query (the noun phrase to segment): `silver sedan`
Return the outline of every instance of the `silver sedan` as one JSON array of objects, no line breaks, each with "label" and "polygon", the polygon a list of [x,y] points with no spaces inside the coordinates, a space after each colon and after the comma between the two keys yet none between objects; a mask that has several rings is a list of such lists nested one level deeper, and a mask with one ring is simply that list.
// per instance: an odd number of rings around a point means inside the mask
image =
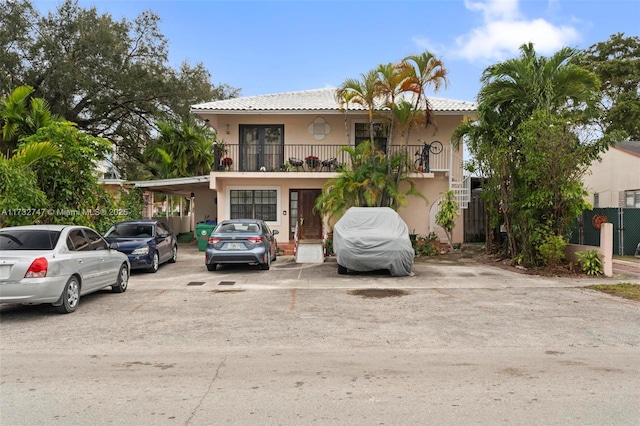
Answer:
[{"label": "silver sedan", "polygon": [[130,266],[127,256],[111,247],[97,232],[87,227],[71,225],[35,225],[4,228],[0,229],[0,303],[25,304],[52,303],[60,313],[70,313],[76,310],[81,296],[109,287],[116,293],[126,292],[129,276]]}]

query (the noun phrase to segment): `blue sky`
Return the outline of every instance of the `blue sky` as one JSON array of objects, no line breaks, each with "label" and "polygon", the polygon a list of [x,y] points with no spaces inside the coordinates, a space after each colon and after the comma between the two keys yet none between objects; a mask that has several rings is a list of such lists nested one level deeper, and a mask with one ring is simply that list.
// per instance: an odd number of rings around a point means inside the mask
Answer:
[{"label": "blue sky", "polygon": [[[518,55],[518,46],[531,40],[540,55],[550,55],[565,45],[581,49],[609,38],[611,34],[621,32],[628,36],[640,36],[640,0],[488,0],[338,1],[279,1],[159,0],[147,1],[125,0],[80,0],[80,5],[86,8],[94,6],[102,13],[109,13],[116,19],[126,18],[131,21],[144,10],[152,10],[161,17],[160,30],[169,42],[170,64],[176,67],[185,60],[193,65],[201,61],[210,72],[214,84],[224,83],[242,89],[241,95],[245,96],[339,86],[347,78],[355,78],[382,63],[396,62],[408,55],[429,50],[441,58],[449,72],[449,87],[431,96],[475,101],[482,71],[489,65]],[[60,2],[51,0],[32,0],[41,12],[54,9]]]}]

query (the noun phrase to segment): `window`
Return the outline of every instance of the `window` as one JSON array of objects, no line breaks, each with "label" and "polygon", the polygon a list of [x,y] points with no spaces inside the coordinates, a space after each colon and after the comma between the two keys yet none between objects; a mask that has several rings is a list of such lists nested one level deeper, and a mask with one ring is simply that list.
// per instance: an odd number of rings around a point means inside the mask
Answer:
[{"label": "window", "polygon": [[[374,140],[372,142],[376,148],[384,152],[386,152],[388,137],[388,132],[389,126],[384,123],[373,123]],[[369,122],[355,122],[354,125],[355,144],[356,146],[363,142],[371,139],[370,134]]]},{"label": "window", "polygon": [[284,125],[240,125],[240,171],[258,171],[263,167],[268,171],[277,169],[283,164],[284,152]]},{"label": "window", "polygon": [[594,193],[594,198],[593,207],[595,208],[599,207],[599,195],[598,193]]},{"label": "window", "polygon": [[635,190],[633,191],[625,191],[625,200],[626,198],[625,206],[628,207],[633,207],[640,208],[640,190]]},{"label": "window", "polygon": [[230,219],[256,219],[273,222],[277,221],[277,190],[230,190]]},{"label": "window", "polygon": [[51,250],[55,247],[60,235],[60,231],[34,230],[19,230],[7,228],[0,232],[0,250]]},{"label": "window", "polygon": [[89,243],[92,250],[105,250],[109,248],[107,244],[100,235],[93,231],[85,228],[85,231],[89,240]]},{"label": "window", "polygon": [[67,246],[69,250],[76,251],[86,251],[90,250],[90,246],[81,229],[75,229],[70,232],[67,238]]},{"label": "window", "polygon": [[169,228],[164,225],[164,224],[159,222],[157,225],[157,230],[158,234],[169,234],[170,232]]}]

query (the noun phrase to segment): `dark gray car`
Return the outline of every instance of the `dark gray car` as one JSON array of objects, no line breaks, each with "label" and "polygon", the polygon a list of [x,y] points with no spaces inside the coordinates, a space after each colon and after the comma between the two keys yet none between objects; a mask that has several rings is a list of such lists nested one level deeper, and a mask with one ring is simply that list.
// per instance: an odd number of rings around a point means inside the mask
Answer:
[{"label": "dark gray car", "polygon": [[277,253],[277,243],[275,237],[277,230],[272,231],[264,221],[252,219],[235,219],[233,220],[225,220],[218,224],[209,237],[205,253],[205,263],[209,271],[215,271],[218,264],[259,264],[262,270],[268,270],[272,261],[276,261]]}]

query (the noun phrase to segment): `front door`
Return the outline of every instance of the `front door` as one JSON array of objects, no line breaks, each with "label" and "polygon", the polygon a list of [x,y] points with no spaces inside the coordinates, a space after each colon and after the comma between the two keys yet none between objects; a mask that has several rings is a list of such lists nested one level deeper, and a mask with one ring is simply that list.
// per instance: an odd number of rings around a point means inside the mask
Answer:
[{"label": "front door", "polygon": [[322,238],[322,219],[320,215],[313,210],[317,197],[321,194],[321,190],[317,189],[306,189],[302,190],[296,190],[298,199],[297,219],[298,227],[298,234],[299,240],[320,239]]}]

